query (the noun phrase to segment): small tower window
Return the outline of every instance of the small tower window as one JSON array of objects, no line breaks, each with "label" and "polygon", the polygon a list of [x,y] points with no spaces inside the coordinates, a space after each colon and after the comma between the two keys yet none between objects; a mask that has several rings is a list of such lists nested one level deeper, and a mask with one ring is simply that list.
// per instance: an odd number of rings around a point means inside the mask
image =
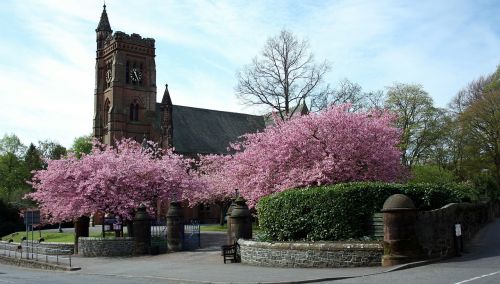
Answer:
[{"label": "small tower window", "polygon": [[111,87],[112,77],[112,63],[111,61],[106,64],[105,79],[106,88],[107,88]]},{"label": "small tower window", "polygon": [[138,121],[139,119],[139,103],[135,99],[130,105],[130,111],[129,115],[130,121]]},{"label": "small tower window", "polygon": [[130,69],[130,63],[128,60],[126,63],[126,69],[125,76],[127,85],[129,82],[130,84],[130,77],[129,79]]}]

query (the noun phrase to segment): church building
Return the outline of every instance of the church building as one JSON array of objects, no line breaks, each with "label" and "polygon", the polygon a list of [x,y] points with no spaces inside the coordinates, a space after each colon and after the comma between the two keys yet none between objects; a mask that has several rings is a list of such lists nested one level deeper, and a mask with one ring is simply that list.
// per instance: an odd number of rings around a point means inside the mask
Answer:
[{"label": "church building", "polygon": [[[96,32],[97,49],[96,54],[93,131],[93,136],[108,145],[123,138],[133,138],[140,143],[144,138],[158,143],[163,148],[174,147],[176,153],[192,157],[198,154],[225,154],[230,142],[236,141],[240,135],[265,129],[265,117],[252,115],[183,106],[173,104],[167,84],[161,102],[156,102],[157,93],[155,55],[155,39],[145,38],[136,33],[128,34],[118,31],[113,33],[108,17],[105,4]],[[198,219],[205,223],[218,221],[219,209],[204,205],[194,210],[185,210],[185,217]]]},{"label": "church building", "polygon": [[199,154],[218,154],[225,153],[229,144],[245,133],[257,132],[265,127],[264,117],[239,113],[228,112],[183,106],[173,104],[167,84],[161,102],[156,102],[157,89],[156,80],[155,49],[155,40],[151,38],[144,38],[135,33],[129,34],[118,31],[113,34],[106,10],[105,4],[96,32],[97,49],[96,54],[93,135],[105,143],[110,144],[122,138],[133,138],[140,143],[144,138],[156,142],[163,148],[174,147],[176,153],[191,156]]}]

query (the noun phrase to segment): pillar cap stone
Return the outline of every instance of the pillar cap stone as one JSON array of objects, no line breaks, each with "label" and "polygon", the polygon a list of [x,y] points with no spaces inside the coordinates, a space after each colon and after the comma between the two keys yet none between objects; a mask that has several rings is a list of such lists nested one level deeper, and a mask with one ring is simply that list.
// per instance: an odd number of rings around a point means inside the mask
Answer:
[{"label": "pillar cap stone", "polygon": [[179,202],[175,201],[171,201],[166,216],[169,217],[181,217],[182,215],[182,210],[181,205]]},{"label": "pillar cap stone", "polygon": [[136,213],[133,219],[136,221],[145,220],[149,220],[150,218],[150,217],[146,210],[146,206],[145,205],[141,203],[138,208],[137,207]]},{"label": "pillar cap stone", "polygon": [[251,215],[250,211],[248,207],[244,198],[240,196],[235,200],[235,204],[232,210],[230,217],[233,218],[241,218],[250,217]]},{"label": "pillar cap stone", "polygon": [[383,205],[381,212],[405,211],[414,211],[417,209],[416,208],[412,200],[407,196],[403,194],[394,194],[387,198]]}]

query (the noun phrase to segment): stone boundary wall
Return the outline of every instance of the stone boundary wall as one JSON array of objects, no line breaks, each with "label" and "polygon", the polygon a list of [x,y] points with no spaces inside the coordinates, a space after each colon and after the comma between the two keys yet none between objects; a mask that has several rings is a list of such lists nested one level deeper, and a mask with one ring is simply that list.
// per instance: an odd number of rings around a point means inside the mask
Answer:
[{"label": "stone boundary wall", "polygon": [[383,245],[379,242],[369,242],[365,243],[357,242],[327,242],[305,243],[294,242],[294,243],[277,242],[273,243],[265,242],[260,242],[240,239],[238,242],[240,249],[241,262],[246,264],[262,266],[285,267],[324,268],[353,267],[370,266],[380,266],[383,253]]},{"label": "stone boundary wall", "polygon": [[135,242],[133,237],[111,238],[89,237],[80,237],[78,243],[78,251],[79,255],[86,257],[97,257],[120,256],[128,256],[133,255]]},{"label": "stone boundary wall", "polygon": [[482,227],[496,216],[498,216],[498,204],[486,203],[452,203],[441,208],[429,211],[421,211],[417,213],[416,229],[418,241],[426,257],[430,258],[450,256],[455,254],[454,225],[461,224],[461,229],[463,241],[466,244]]},{"label": "stone boundary wall", "polygon": [[51,263],[47,263],[44,261],[37,261],[33,260],[16,258],[0,255],[0,263],[22,267],[38,269],[52,270],[69,271],[74,271],[79,270],[82,268],[73,266],[73,267]]},{"label": "stone boundary wall", "polygon": [[[59,254],[60,255],[72,255],[74,252],[74,244],[72,243],[47,242],[43,242],[39,243],[34,241],[34,245],[35,249],[38,249],[38,253],[42,254],[53,255]],[[20,244],[24,247],[28,244],[31,244],[31,242],[24,241]]]},{"label": "stone boundary wall", "polygon": [[[39,243],[34,241],[34,253],[38,252],[39,254],[50,255],[72,255],[74,252],[74,245],[71,243],[47,242],[43,242]],[[17,246],[21,245],[23,252],[27,252],[29,245],[33,242],[29,241],[23,241],[20,243],[14,243],[16,242],[9,243],[5,241],[0,241],[0,249],[4,249],[13,251],[17,250]],[[31,252],[31,249],[28,250]]]}]

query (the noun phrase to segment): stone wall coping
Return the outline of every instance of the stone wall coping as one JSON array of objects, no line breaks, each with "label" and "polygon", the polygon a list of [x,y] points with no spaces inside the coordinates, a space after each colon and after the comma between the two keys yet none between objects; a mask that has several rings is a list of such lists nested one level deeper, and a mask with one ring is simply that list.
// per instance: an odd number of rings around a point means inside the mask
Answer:
[{"label": "stone wall coping", "polygon": [[[74,243],[62,242],[42,242],[34,241],[35,244],[44,245],[56,245],[67,246],[74,245]],[[0,243],[5,244],[21,245],[22,244],[29,241],[27,241],[25,240],[20,243],[18,242],[10,242],[1,240]],[[31,240],[28,242],[32,242]]]},{"label": "stone wall coping", "polygon": [[[74,243],[62,242],[47,242],[43,241],[39,243],[38,241],[34,241],[35,244],[46,245],[74,245]],[[23,241],[23,243],[28,241],[24,240],[26,241]],[[32,242],[31,240],[28,242]]]},{"label": "stone wall coping", "polygon": [[487,202],[479,202],[473,203],[467,202],[463,202],[461,203],[451,203],[447,204],[440,208],[429,210],[424,211],[420,211],[419,213],[428,212],[439,212],[446,209],[458,208],[463,209],[477,208],[485,206],[489,205],[488,204]]},{"label": "stone wall coping", "polygon": [[79,240],[90,241],[134,241],[134,238],[132,237],[105,237],[107,238],[99,237],[79,237]]},{"label": "stone wall coping", "polygon": [[253,240],[249,240],[239,239],[237,243],[241,246],[246,246],[251,247],[272,249],[281,250],[305,250],[328,251],[352,250],[367,251],[378,250],[382,250],[383,246],[382,242],[377,241],[371,242],[261,242]]}]

